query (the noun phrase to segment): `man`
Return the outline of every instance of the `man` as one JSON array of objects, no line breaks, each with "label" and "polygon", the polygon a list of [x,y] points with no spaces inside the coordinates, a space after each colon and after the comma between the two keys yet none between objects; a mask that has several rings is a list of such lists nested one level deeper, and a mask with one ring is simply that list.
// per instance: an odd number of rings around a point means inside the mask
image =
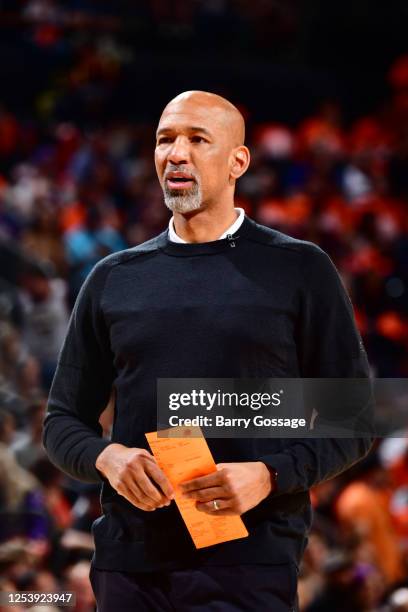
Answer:
[{"label": "man", "polygon": [[[228,101],[211,93],[192,91],[177,96],[165,107],[158,126],[155,162],[166,205],[174,213],[168,230],[146,243],[105,258],[96,265],[83,286],[75,306],[51,390],[43,440],[51,459],[72,477],[91,482],[103,482],[103,515],[93,526],[96,547],[91,576],[100,612],[119,606],[121,610],[250,611],[271,610],[277,612],[295,609],[297,573],[311,519],[308,488],[339,473],[368,453],[369,442],[362,440],[209,439],[208,443],[218,466],[217,472],[185,483],[184,490],[202,512],[241,515],[250,534],[246,538],[196,550],[173,501],[174,490],[148,450],[145,433],[156,429],[156,379],[161,378],[367,377],[367,360],[354,323],[350,302],[328,257],[317,246],[297,240],[256,224],[233,206],[235,182],[249,167],[249,152],[244,143],[244,121],[238,110]],[[98,420],[114,386],[116,396],[112,441],[101,439]]]}]

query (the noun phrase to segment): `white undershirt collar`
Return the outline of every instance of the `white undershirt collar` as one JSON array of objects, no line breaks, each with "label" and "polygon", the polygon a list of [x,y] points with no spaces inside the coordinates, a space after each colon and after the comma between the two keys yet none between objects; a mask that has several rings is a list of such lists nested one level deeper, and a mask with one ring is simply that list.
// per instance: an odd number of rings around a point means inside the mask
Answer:
[{"label": "white undershirt collar", "polygon": [[[238,217],[234,222],[217,240],[225,239],[228,235],[232,235],[237,232],[240,227],[244,221],[245,213],[244,209],[240,208],[233,209],[238,213]],[[174,218],[172,217],[169,222],[169,240],[176,243],[182,243],[187,244],[187,241],[183,240],[176,234],[174,226]]]}]

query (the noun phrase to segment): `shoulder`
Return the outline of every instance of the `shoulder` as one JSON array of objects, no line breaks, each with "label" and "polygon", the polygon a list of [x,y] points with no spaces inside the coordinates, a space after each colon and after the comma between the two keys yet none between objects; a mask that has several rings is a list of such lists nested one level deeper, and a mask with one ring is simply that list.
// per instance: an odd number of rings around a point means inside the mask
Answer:
[{"label": "shoulder", "polygon": [[91,273],[100,273],[104,272],[106,273],[116,266],[129,262],[147,254],[153,254],[159,251],[160,245],[165,237],[166,235],[166,231],[139,245],[118,251],[103,258],[96,263]]},{"label": "shoulder", "polygon": [[[328,285],[338,284],[340,279],[338,271],[328,254],[316,244],[312,242],[298,239],[276,230],[259,224],[248,218],[249,224],[246,236],[248,240],[264,247],[264,251],[261,255],[266,262],[271,258],[278,261],[283,273],[291,273],[296,269],[296,278],[300,278],[301,285],[318,284],[324,284],[329,281]],[[279,258],[275,257],[279,252]]]},{"label": "shoulder", "polygon": [[284,233],[263,225],[257,223],[251,219],[248,219],[249,227],[247,234],[248,239],[271,248],[282,249],[296,253],[301,256],[321,258],[328,258],[328,255],[316,244],[312,242],[298,239]]},{"label": "shoulder", "polygon": [[107,280],[111,271],[121,265],[136,261],[144,256],[157,253],[159,250],[159,246],[166,236],[166,232],[165,232],[137,246],[115,252],[99,260],[92,269],[85,280],[81,288],[81,294],[85,292],[90,292],[98,294],[103,291]]}]

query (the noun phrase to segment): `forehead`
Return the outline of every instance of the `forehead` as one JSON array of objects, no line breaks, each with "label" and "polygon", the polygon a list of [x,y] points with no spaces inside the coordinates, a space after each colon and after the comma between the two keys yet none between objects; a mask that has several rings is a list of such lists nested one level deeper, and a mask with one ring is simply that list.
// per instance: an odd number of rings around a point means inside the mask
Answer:
[{"label": "forehead", "polygon": [[201,127],[212,133],[222,131],[226,131],[226,112],[217,107],[201,104],[195,104],[183,101],[168,105],[163,112],[158,125],[158,130],[167,129],[190,129],[193,127]]}]

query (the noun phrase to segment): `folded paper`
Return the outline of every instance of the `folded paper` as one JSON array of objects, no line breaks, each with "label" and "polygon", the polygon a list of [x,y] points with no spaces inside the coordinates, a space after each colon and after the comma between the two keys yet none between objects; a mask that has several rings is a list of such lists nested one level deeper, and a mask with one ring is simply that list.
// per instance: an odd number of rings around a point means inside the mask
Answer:
[{"label": "folded paper", "polygon": [[185,497],[182,493],[179,485],[183,482],[215,472],[217,468],[207,443],[199,427],[175,427],[170,429],[160,431],[160,435],[156,432],[147,433],[146,437],[157,463],[166,475],[174,488],[175,492],[175,501],[188,530],[196,547],[201,548],[248,536],[248,532],[240,516],[226,516],[201,512],[197,510],[195,500]]}]

